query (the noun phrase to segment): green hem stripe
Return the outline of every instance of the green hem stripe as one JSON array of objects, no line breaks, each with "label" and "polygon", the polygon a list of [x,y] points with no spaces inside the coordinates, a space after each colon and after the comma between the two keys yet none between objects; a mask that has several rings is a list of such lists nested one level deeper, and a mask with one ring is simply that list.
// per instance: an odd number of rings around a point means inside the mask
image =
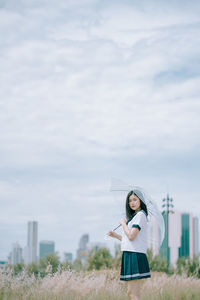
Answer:
[{"label": "green hem stripe", "polygon": [[126,278],[121,278],[120,276],[120,280],[123,281],[127,281],[139,279],[147,278],[151,278],[151,275],[147,275],[145,276],[141,276]]}]

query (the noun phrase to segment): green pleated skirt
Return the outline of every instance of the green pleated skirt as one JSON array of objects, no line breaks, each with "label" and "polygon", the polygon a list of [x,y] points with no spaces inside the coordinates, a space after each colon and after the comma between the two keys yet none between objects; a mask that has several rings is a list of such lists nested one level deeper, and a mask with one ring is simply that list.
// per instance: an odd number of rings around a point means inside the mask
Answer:
[{"label": "green pleated skirt", "polygon": [[146,254],[144,253],[125,251],[123,251],[121,266],[121,269],[120,280],[125,280],[125,281],[138,279],[147,278],[151,277],[149,266],[149,265]]}]

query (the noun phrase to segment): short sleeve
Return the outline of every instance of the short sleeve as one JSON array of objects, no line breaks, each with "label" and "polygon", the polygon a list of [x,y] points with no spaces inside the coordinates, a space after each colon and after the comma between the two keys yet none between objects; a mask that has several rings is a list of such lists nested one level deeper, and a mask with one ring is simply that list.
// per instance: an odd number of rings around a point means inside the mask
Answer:
[{"label": "short sleeve", "polygon": [[132,228],[138,228],[140,231],[146,224],[146,216],[144,212],[138,212],[134,218],[133,217],[132,224]]}]

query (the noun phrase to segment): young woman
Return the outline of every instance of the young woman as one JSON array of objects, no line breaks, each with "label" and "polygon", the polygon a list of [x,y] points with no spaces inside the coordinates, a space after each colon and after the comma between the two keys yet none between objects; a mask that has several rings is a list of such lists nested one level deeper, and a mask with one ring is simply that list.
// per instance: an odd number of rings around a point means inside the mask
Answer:
[{"label": "young woman", "polygon": [[139,190],[135,189],[135,190],[129,192],[126,199],[126,214],[127,220],[121,218],[120,223],[123,228],[123,232],[122,236],[113,231],[109,231],[108,235],[121,241],[121,250],[123,251],[122,258],[120,280],[128,281],[128,294],[132,300],[136,300],[140,299],[140,294],[141,286],[144,280],[142,279],[151,277],[148,260],[146,255],[147,245],[147,217],[148,213],[146,204],[142,194]]}]

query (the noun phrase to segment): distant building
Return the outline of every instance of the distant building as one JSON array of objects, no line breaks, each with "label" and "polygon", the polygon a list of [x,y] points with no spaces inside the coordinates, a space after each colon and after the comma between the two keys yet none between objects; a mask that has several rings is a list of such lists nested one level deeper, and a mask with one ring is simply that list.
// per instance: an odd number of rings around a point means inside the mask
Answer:
[{"label": "distant building", "polygon": [[29,264],[30,262],[30,251],[28,246],[25,246],[23,250],[23,255],[22,253],[24,261],[25,264]]},{"label": "distant building", "polygon": [[6,261],[2,261],[4,260],[0,261],[0,269],[6,268],[4,267],[6,266],[8,262]]},{"label": "distant building", "polygon": [[21,263],[23,262],[22,253],[22,249],[18,242],[15,242],[17,243],[13,244],[11,253],[10,257],[10,261],[12,265],[17,265],[15,264]]},{"label": "distant building", "polygon": [[39,254],[40,258],[44,258],[47,254],[50,254],[55,253],[55,243],[52,241],[40,241],[39,246]]},{"label": "distant building", "polygon": [[28,230],[27,241],[27,245],[24,249],[24,259],[26,264],[28,264],[33,263],[31,262],[37,263],[37,256],[38,238],[38,222],[34,221],[29,221],[28,224]]},{"label": "distant building", "polygon": [[193,246],[193,244],[191,240],[193,239],[193,231],[192,233],[193,228],[191,228],[191,219],[189,214],[182,214],[181,219],[181,225],[182,223],[181,230],[181,244],[179,248],[179,257],[188,257],[192,254],[193,250],[193,247],[190,250],[190,246]]},{"label": "distant building", "polygon": [[79,244],[79,248],[82,249],[86,249],[87,247],[87,245],[89,241],[89,235],[88,234],[84,234],[80,239]]},{"label": "distant building", "polygon": [[[164,255],[165,258],[167,258],[167,247],[168,247],[169,259],[170,264],[175,266],[178,258],[183,257],[188,257],[193,258],[195,254],[199,254],[199,238],[198,240],[199,232],[199,227],[198,218],[193,216],[191,213],[181,213],[175,210],[174,213],[168,215],[168,245],[167,244],[167,230],[165,230],[165,236],[164,240],[160,249],[160,255]],[[164,217],[165,227],[167,223],[166,217],[166,213],[162,216]]]},{"label": "distant building", "polygon": [[193,222],[194,238],[194,255],[198,255],[200,251],[199,246],[199,219],[196,217],[193,218]]},{"label": "distant building", "polygon": [[147,231],[148,237],[147,244],[147,248],[152,250],[154,256],[159,254],[159,249],[158,245],[160,244],[160,239],[161,239],[158,227],[156,220],[152,218],[151,223],[148,223]]},{"label": "distant building", "polygon": [[84,234],[80,239],[79,243],[79,247],[77,251],[77,257],[79,260],[80,258],[82,262],[85,263],[87,255],[87,245],[89,241],[89,236],[88,234]]},{"label": "distant building", "polygon": [[64,255],[64,260],[65,262],[69,262],[72,263],[73,261],[73,257],[72,253],[65,252]]}]

